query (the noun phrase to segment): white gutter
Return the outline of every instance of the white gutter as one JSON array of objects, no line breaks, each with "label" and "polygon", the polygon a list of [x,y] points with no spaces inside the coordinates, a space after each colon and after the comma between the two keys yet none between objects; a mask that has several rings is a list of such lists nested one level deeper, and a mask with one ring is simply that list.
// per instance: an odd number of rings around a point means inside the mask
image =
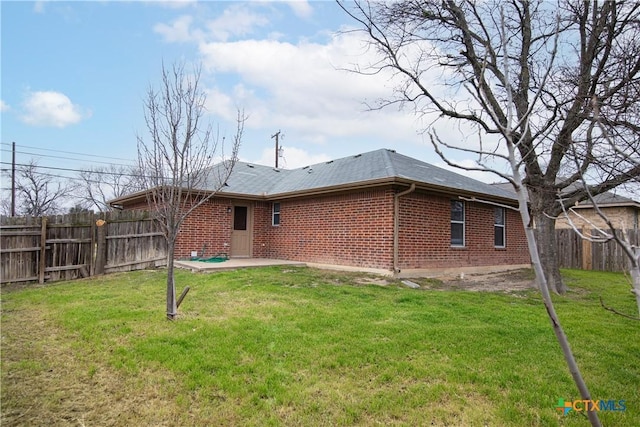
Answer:
[{"label": "white gutter", "polygon": [[393,243],[393,271],[394,275],[400,272],[400,269],[398,268],[399,260],[399,207],[399,198],[412,192],[415,191],[416,186],[415,183],[412,183],[409,189],[394,195],[394,220]]}]

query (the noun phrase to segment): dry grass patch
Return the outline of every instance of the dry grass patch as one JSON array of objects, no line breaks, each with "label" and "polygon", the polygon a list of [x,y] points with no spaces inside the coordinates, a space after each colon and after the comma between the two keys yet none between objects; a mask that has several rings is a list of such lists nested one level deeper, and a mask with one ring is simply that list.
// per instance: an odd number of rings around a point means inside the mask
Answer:
[{"label": "dry grass patch", "polygon": [[42,425],[53,426],[86,425],[116,426],[129,425],[173,425],[183,417],[182,410],[172,398],[180,388],[179,382],[171,372],[159,367],[155,369],[143,368],[134,376],[104,364],[92,357],[92,348],[77,349],[68,332],[51,322],[53,314],[43,309],[16,310],[11,313],[18,321],[4,320],[2,326],[2,426]]},{"label": "dry grass patch", "polygon": [[536,289],[535,277],[532,269],[520,269],[515,270],[487,273],[474,273],[443,277],[439,278],[431,278],[411,279],[416,283],[420,284],[422,288],[436,290],[461,290],[479,292],[518,292]]}]

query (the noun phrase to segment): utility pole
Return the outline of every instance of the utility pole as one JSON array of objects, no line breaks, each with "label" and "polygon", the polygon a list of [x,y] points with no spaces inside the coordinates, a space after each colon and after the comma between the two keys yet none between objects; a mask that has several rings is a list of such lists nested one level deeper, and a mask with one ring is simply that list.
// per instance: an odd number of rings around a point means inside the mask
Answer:
[{"label": "utility pole", "polygon": [[16,148],[15,150],[16,143],[12,141],[12,175],[11,198],[11,216],[15,218],[15,201],[16,191],[15,184],[16,164],[16,157],[15,159],[16,152]]},{"label": "utility pole", "polygon": [[278,168],[279,150],[279,139],[281,132],[280,130],[270,137],[272,138],[275,138],[275,168]]}]

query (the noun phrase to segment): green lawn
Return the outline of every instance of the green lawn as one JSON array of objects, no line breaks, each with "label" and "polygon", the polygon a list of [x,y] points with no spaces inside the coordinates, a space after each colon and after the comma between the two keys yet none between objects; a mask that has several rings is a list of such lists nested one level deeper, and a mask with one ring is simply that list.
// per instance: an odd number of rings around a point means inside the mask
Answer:
[{"label": "green lawn", "polygon": [[[443,290],[416,290],[395,286],[362,285],[359,275],[307,269],[275,267],[210,274],[177,273],[177,284],[192,287],[175,322],[165,320],[165,276],[163,272],[136,272],[38,287],[2,288],[2,426],[21,425],[129,426],[300,425],[461,425],[466,426],[587,425],[586,417],[572,410],[566,417],[555,409],[558,399],[579,399],[537,292],[496,293]],[[599,296],[616,309],[633,313],[634,301],[622,274],[568,271],[564,273],[572,292],[556,299],[556,306],[594,399],[626,400],[625,412],[599,412],[604,425],[640,426],[640,323],[601,309]]]}]

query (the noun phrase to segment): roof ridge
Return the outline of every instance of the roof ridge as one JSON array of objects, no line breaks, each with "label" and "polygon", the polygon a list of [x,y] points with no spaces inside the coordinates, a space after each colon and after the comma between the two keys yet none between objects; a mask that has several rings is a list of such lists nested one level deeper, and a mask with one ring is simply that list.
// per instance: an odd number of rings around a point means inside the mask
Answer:
[{"label": "roof ridge", "polygon": [[381,151],[387,151],[394,152],[396,151],[384,148],[373,150],[352,154],[346,155],[342,157],[323,161],[317,162],[296,168],[292,169],[286,169],[292,171],[306,169],[310,168],[317,165],[328,164],[336,162],[344,161],[353,158],[358,158],[364,155],[371,154]]},{"label": "roof ridge", "polygon": [[385,162],[386,169],[388,170],[388,176],[392,177],[399,176],[399,175],[396,170],[396,168],[394,162],[392,158],[392,154],[398,154],[395,150],[387,149],[381,149],[376,151],[383,151],[383,158]]}]

